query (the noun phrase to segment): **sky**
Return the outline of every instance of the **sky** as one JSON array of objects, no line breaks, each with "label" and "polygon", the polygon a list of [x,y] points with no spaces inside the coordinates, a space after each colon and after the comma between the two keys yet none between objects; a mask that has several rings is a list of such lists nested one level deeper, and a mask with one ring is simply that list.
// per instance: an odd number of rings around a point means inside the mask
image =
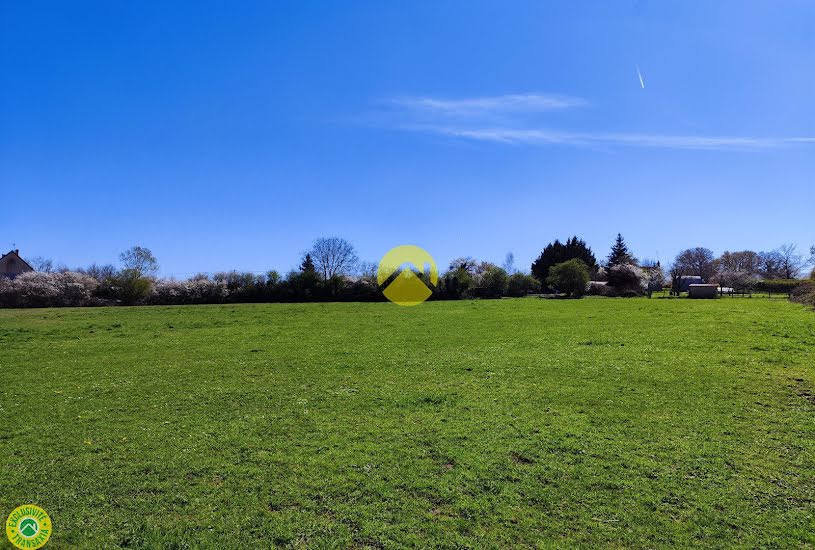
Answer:
[{"label": "sky", "polygon": [[0,249],[19,248],[23,257],[42,256],[70,267],[117,262],[118,253],[135,244],[152,249],[165,276],[185,277],[196,272],[290,270],[317,236],[340,236],[354,243],[362,260],[377,262],[391,247],[411,243],[427,249],[441,267],[459,255],[501,263],[508,251],[525,270],[548,242],[578,234],[603,258],[620,231],[636,256],[668,262],[683,248],[705,246],[717,252],[740,249],[768,250],[792,242],[804,253],[815,241],[812,207],[815,200],[815,3],[805,1],[557,2],[478,1],[356,2],[0,2]]}]

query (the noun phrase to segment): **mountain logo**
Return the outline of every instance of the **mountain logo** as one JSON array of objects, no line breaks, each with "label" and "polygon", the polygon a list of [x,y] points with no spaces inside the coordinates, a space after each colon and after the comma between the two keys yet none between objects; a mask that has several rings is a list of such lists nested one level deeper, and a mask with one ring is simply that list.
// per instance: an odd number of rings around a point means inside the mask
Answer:
[{"label": "mountain logo", "polygon": [[377,273],[377,280],[380,287],[384,289],[383,294],[390,301],[403,306],[415,306],[427,300],[432,294],[434,288],[438,283],[438,269],[432,256],[426,250],[414,245],[402,245],[389,250],[380,261]]}]

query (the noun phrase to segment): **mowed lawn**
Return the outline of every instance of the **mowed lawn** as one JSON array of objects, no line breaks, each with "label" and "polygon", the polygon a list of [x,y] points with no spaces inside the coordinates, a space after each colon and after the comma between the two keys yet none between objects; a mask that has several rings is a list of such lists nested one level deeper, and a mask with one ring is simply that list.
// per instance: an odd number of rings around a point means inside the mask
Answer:
[{"label": "mowed lawn", "polygon": [[36,503],[48,510],[55,524],[50,547],[259,548],[276,546],[349,548],[461,547],[812,547],[815,533],[815,313],[780,299],[728,299],[709,301],[658,299],[515,300],[435,302],[408,309],[389,304],[282,304],[92,309],[0,310],[0,514],[4,517],[19,504]]}]

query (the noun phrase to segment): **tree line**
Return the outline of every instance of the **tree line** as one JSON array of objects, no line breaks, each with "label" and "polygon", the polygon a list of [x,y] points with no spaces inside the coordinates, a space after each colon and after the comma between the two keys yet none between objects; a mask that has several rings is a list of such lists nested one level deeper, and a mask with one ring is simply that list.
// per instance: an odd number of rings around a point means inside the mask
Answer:
[{"label": "tree line", "polygon": [[[78,269],[56,268],[49,259],[35,258],[30,261],[37,271],[20,275],[14,279],[0,279],[0,307],[37,307],[103,305],[156,305],[258,302],[359,301],[383,301],[384,297],[377,283],[376,264],[361,261],[353,245],[341,237],[318,238],[300,260],[299,267],[285,274],[272,270],[262,274],[237,271],[197,274],[185,280],[158,277],[159,261],[148,248],[133,246],[121,254],[118,265],[93,265]],[[588,294],[607,296],[639,296],[668,287],[677,293],[683,276],[696,275],[704,281],[739,290],[767,288],[768,283],[799,287],[797,278],[806,265],[815,265],[815,246],[810,251],[811,257],[807,260],[790,244],[769,252],[727,251],[717,257],[708,248],[696,247],[683,250],[666,269],[658,261],[638,260],[619,233],[606,258],[600,263],[585,241],[575,236],[563,242],[556,240],[547,245],[526,272],[516,268],[513,255],[509,252],[502,265],[469,257],[455,258],[443,271],[436,286],[429,284],[429,273],[417,273],[433,291],[431,299],[452,299],[518,297],[539,293],[578,297]]]}]

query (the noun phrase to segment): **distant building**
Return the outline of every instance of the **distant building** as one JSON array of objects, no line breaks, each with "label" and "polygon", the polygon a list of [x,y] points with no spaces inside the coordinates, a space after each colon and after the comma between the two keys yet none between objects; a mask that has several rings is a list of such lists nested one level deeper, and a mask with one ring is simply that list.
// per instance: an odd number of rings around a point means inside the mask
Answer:
[{"label": "distant building", "polygon": [[680,285],[679,292],[688,292],[691,285],[695,285],[704,283],[701,276],[691,275],[693,276],[682,276],[680,280]]},{"label": "distant building", "polygon": [[713,299],[717,297],[718,286],[714,284],[691,284],[689,287],[689,297],[692,298]]},{"label": "distant building", "polygon": [[19,256],[19,250],[12,250],[0,257],[0,277],[3,277],[12,279],[23,273],[34,271],[34,268]]}]

